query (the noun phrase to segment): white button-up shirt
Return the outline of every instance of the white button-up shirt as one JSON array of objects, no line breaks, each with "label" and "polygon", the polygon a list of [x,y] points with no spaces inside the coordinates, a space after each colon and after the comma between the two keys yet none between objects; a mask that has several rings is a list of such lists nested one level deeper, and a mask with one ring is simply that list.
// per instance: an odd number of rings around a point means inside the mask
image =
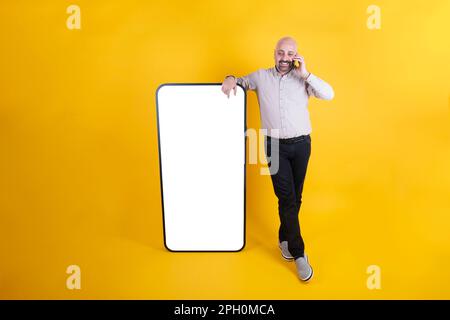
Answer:
[{"label": "white button-up shirt", "polygon": [[[292,70],[283,76],[277,71],[276,67],[266,69],[260,69],[246,76],[237,78],[237,83],[241,85],[247,90],[251,90],[256,91],[260,108],[261,124],[262,129],[267,129],[267,135],[277,138],[290,138],[302,135],[310,134],[312,131],[308,107],[308,100],[311,95],[321,99],[330,100],[334,97],[334,92],[332,87],[323,80],[311,73],[306,81],[302,79]],[[273,132],[272,129],[278,129]]]}]

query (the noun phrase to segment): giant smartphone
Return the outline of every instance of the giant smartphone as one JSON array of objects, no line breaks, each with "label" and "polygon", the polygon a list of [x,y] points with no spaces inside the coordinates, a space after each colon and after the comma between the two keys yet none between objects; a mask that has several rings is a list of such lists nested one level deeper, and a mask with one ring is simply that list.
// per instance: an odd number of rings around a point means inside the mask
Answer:
[{"label": "giant smartphone", "polygon": [[246,148],[246,93],[242,87],[238,85],[236,97],[232,91],[229,99],[221,90],[221,84],[217,83],[169,83],[159,86],[156,93],[161,196],[165,247],[171,251],[240,251],[245,245],[245,184],[246,172],[245,168]]}]

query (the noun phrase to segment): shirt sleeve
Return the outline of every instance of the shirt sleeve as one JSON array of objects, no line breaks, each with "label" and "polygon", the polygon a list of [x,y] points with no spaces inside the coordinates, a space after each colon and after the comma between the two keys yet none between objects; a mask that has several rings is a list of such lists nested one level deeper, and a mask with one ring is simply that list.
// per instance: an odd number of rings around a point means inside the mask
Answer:
[{"label": "shirt sleeve", "polygon": [[258,71],[253,72],[245,76],[239,77],[236,79],[238,84],[242,85],[245,89],[246,90],[251,90],[255,91],[257,89],[258,79]]},{"label": "shirt sleeve", "polygon": [[329,100],[333,99],[334,95],[334,91],[332,87],[326,82],[313,74],[310,74],[310,75],[305,82],[306,89],[308,96],[308,97],[312,95],[320,99]]}]

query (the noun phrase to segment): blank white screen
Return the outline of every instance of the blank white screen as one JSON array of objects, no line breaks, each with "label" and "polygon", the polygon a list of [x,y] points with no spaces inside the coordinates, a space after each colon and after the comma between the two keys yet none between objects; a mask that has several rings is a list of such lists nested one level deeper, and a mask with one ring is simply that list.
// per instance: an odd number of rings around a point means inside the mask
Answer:
[{"label": "blank white screen", "polygon": [[238,251],[244,246],[245,220],[245,91],[238,85],[236,97],[232,92],[229,99],[222,93],[220,84],[167,84],[160,87],[157,92],[159,143],[165,242],[166,247],[173,251]]}]

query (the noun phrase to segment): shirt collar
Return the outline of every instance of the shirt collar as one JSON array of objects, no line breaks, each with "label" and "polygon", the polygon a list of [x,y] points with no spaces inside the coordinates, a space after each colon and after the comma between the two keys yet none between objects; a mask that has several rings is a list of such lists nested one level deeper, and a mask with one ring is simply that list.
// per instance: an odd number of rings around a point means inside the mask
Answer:
[{"label": "shirt collar", "polygon": [[[272,68],[272,71],[274,75],[274,76],[278,77],[282,77],[281,73],[278,72],[278,69],[276,65]],[[292,76],[293,73],[291,72],[293,69],[292,67],[287,73],[282,76],[284,76],[288,77]]]}]

